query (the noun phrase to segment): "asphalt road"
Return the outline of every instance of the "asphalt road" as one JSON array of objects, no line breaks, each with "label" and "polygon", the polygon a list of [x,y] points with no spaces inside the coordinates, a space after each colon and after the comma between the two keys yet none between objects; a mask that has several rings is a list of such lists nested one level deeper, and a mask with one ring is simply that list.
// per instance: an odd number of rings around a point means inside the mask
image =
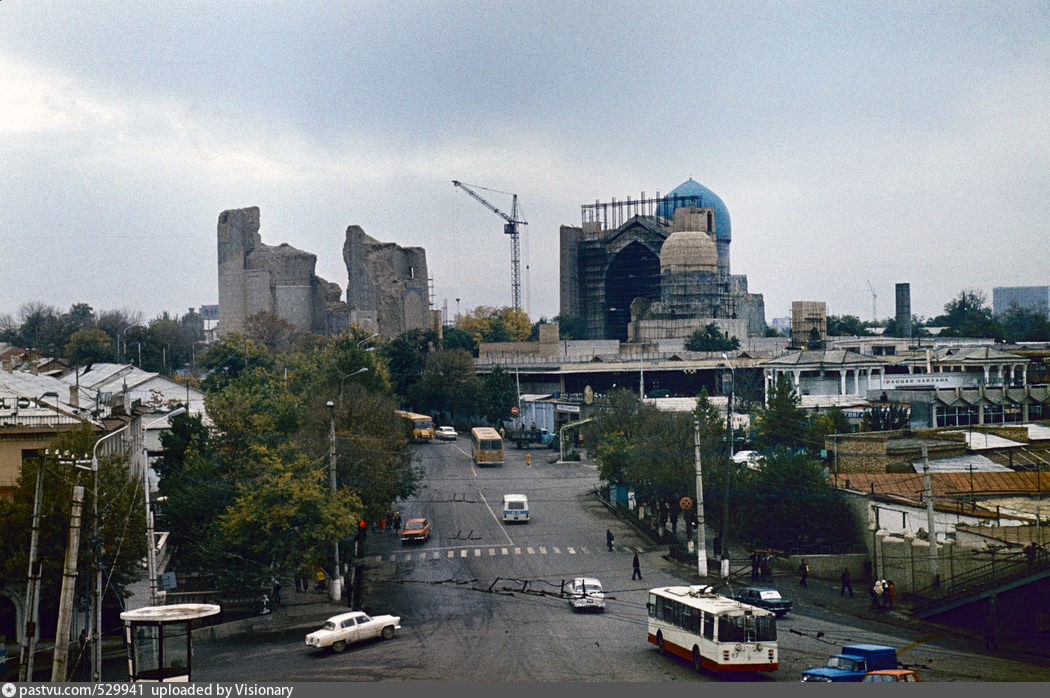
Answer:
[{"label": "asphalt road", "polygon": [[[525,452],[509,447],[504,467],[475,469],[470,462],[468,440],[417,446],[417,456],[427,472],[427,485],[420,495],[399,508],[403,520],[425,515],[434,525],[431,540],[419,546],[403,547],[393,532],[369,535],[362,558],[365,579],[360,598],[366,611],[401,615],[403,628],[394,640],[362,643],[340,654],[306,648],[302,637],[325,620],[320,617],[262,635],[242,635],[196,644],[195,681],[364,681],[385,680],[491,682],[582,681],[798,681],[803,668],[821,664],[845,642],[875,642],[905,649],[900,656],[929,681],[1050,681],[1050,668],[1031,662],[983,655],[970,639],[930,634],[928,630],[861,619],[819,602],[820,582],[813,580],[807,597],[796,600],[796,610],[778,622],[781,667],[777,672],[729,677],[698,676],[686,662],[660,656],[646,640],[645,597],[650,586],[697,582],[696,570],[664,558],[665,551],[623,524],[592,494],[598,481],[595,469],[587,464],[551,465],[549,450],[531,450],[531,465],[525,464]],[[607,591],[605,613],[574,613],[559,595],[562,583],[576,576],[597,576]],[[532,520],[526,524],[502,524],[498,514],[504,493],[523,493],[529,497]],[[631,558],[638,550],[644,580],[631,581]],[[613,529],[617,541],[611,553],[605,546],[605,528]],[[792,598],[792,579],[777,583],[785,597]]]}]

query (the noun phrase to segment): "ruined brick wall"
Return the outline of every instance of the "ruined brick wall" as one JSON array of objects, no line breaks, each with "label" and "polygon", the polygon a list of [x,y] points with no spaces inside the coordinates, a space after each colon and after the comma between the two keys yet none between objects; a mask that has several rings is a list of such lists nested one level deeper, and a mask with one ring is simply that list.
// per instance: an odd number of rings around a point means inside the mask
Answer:
[{"label": "ruined brick wall", "polygon": [[220,214],[217,232],[218,246],[219,324],[217,330],[220,335],[244,331],[246,319],[259,312],[270,312],[286,320],[298,329],[319,333],[334,333],[348,329],[348,312],[340,299],[341,291],[338,286],[315,275],[316,255],[296,249],[285,243],[275,246],[263,244],[259,233],[260,215],[257,207],[224,211]]},{"label": "ruined brick wall", "polygon": [[377,331],[383,336],[394,337],[409,329],[432,329],[425,250],[420,247],[403,247],[393,243],[380,242],[366,234],[360,226],[352,225],[347,228],[343,251],[348,277],[346,301],[352,322],[371,332]]}]

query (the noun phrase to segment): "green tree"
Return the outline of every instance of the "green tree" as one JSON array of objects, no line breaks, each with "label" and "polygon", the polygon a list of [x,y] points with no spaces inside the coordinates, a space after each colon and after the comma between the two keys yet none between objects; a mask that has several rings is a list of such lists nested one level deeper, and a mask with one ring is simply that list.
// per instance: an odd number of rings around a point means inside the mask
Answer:
[{"label": "green tree", "polygon": [[93,362],[113,362],[117,358],[114,344],[111,338],[103,330],[95,328],[78,330],[72,334],[64,349],[64,357],[74,365],[83,366]]},{"label": "green tree", "polygon": [[427,356],[437,349],[438,339],[436,331],[414,328],[404,332],[382,346],[381,353],[387,361],[387,365],[392,376],[394,392],[403,398],[409,395],[422,374]]},{"label": "green tree", "polygon": [[705,352],[720,351],[725,351],[739,348],[739,341],[737,337],[729,337],[724,333],[720,331],[715,323],[709,323],[703,328],[698,328],[690,334],[685,343],[685,349],[689,351]]},{"label": "green tree", "polygon": [[851,315],[835,316],[837,315],[827,315],[827,334],[830,336],[866,336],[871,334],[863,323],[858,317]]},{"label": "green tree", "polygon": [[481,380],[481,402],[483,415],[490,424],[498,424],[501,420],[509,418],[511,408],[517,405],[518,397],[516,381],[502,366],[497,365]]},{"label": "green tree", "polygon": [[850,433],[852,430],[852,426],[844,411],[839,406],[834,406],[811,416],[807,423],[807,431],[806,440],[807,450],[811,453],[816,453],[824,448],[825,439],[828,435]]},{"label": "green tree", "polygon": [[1046,312],[1035,311],[1013,305],[1004,312],[1000,319],[1003,330],[1004,339],[1009,342],[1036,341],[1050,341],[1050,319]]},{"label": "green tree", "polygon": [[468,352],[461,350],[432,352],[426,359],[422,375],[409,396],[409,403],[417,409],[447,414],[455,418],[460,415],[465,418],[477,411],[478,399],[481,388],[481,383],[475,374],[473,360]]},{"label": "green tree", "polygon": [[903,404],[891,402],[891,403],[871,405],[862,416],[861,431],[887,431],[905,429],[910,425],[910,408]]},{"label": "green tree", "polygon": [[442,332],[443,336],[442,349],[449,350],[461,349],[469,352],[473,357],[478,357],[478,343],[471,334],[461,329],[454,327],[445,327]]},{"label": "green tree", "polygon": [[730,509],[731,525],[734,530],[759,546],[785,550],[797,545],[854,542],[855,524],[848,505],[840,491],[829,484],[823,475],[821,466],[807,456],[781,452],[769,455],[757,469],[744,468],[739,470],[734,481]]},{"label": "green tree", "polygon": [[764,449],[797,449],[805,446],[805,415],[799,407],[800,400],[790,376],[781,373],[770,388],[766,406],[759,410],[756,420],[756,440]]},{"label": "green tree", "polygon": [[947,337],[1003,338],[1003,330],[987,305],[985,296],[982,292],[974,290],[962,290],[958,296],[947,303],[944,308],[945,313],[929,321],[932,325],[945,327],[939,335]]},{"label": "green tree", "polygon": [[130,472],[125,456],[106,456],[99,459],[98,488],[98,541],[92,539],[95,528],[93,475],[90,471],[74,467],[70,461],[76,459],[88,460],[98,437],[90,427],[84,426],[54,438],[48,451],[71,454],[59,459],[40,450],[37,456],[24,461],[11,499],[0,498],[0,578],[18,586],[26,575],[37,472],[42,467],[44,471],[38,554],[41,565],[41,616],[52,618],[57,609],[68,538],[73,485],[85,487],[82,509],[81,532],[77,568],[83,572],[78,576],[76,598],[84,598],[85,586],[93,576],[84,571],[91,570],[96,549],[100,553],[106,592],[122,600],[128,585],[138,580],[142,571],[139,563],[146,551],[145,521],[141,478]]}]

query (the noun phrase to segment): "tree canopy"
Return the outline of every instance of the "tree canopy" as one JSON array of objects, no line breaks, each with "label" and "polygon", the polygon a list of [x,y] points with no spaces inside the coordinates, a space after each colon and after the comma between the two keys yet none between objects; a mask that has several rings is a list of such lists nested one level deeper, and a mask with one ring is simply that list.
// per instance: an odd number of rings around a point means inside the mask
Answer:
[{"label": "tree canopy", "polygon": [[739,348],[739,338],[731,337],[719,330],[715,323],[709,323],[703,328],[699,328],[693,331],[685,341],[685,350],[701,352],[725,351]]}]

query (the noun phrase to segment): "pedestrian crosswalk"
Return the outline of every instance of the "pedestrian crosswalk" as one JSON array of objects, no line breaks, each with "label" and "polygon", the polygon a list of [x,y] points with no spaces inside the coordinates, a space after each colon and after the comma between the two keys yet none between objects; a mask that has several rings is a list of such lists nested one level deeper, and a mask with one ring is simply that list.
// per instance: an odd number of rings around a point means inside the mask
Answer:
[{"label": "pedestrian crosswalk", "polygon": [[401,551],[365,556],[361,561],[365,563],[398,562],[407,562],[446,559],[469,559],[485,557],[536,555],[585,555],[591,553],[588,548],[579,546],[471,546],[422,550]]}]

